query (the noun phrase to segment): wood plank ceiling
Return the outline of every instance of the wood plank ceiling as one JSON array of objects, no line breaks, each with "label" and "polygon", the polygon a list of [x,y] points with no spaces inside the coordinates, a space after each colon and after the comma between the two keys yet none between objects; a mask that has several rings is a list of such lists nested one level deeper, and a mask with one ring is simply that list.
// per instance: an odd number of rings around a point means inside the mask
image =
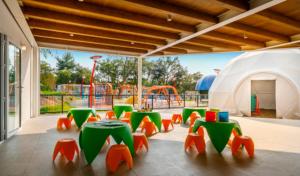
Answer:
[{"label": "wood plank ceiling", "polygon": [[[20,0],[20,6],[36,40],[40,46],[51,47],[88,50],[137,56],[142,55],[183,37],[197,32],[201,27],[214,25],[219,23],[222,18],[229,14],[239,14],[247,11],[251,8],[251,4],[246,0],[65,0],[61,1],[57,0]],[[288,0],[272,7],[242,19],[216,29],[158,52],[153,53],[153,55],[161,55],[195,53],[224,52],[263,49],[261,48],[292,47],[298,46],[298,42],[300,38],[300,0]]]}]

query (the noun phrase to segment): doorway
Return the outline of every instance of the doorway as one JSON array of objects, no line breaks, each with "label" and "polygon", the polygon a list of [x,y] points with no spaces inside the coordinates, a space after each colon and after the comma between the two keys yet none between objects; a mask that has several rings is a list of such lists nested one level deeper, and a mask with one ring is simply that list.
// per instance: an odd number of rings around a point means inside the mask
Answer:
[{"label": "doorway", "polygon": [[20,76],[21,71],[20,67],[21,57],[21,50],[17,47],[14,45],[10,43],[8,47],[8,60],[7,64],[8,80],[8,97],[7,101],[8,106],[7,125],[7,137],[8,137],[12,136],[21,125],[21,94],[21,87],[20,82],[21,74]]},{"label": "doorway", "polygon": [[[276,80],[251,80],[251,116],[255,117],[276,118]],[[259,111],[257,111],[257,110],[257,105],[258,103]]]},{"label": "doorway", "polygon": [[21,85],[20,87],[21,79],[21,50],[14,45],[8,42],[7,38],[4,34],[0,34],[0,66],[0,80],[1,84],[0,89],[0,97],[1,101],[0,106],[1,106],[0,111],[0,142],[10,137],[15,134],[17,130],[21,125]]}]

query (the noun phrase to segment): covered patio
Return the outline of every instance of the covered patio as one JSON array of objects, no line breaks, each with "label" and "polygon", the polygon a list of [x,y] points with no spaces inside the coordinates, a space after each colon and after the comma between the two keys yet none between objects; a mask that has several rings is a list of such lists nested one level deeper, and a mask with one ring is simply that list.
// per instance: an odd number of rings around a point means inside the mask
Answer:
[{"label": "covered patio", "polygon": [[[151,0],[66,0],[62,1],[54,0],[1,0],[0,5],[0,24],[1,43],[0,47],[1,67],[1,87],[0,136],[0,175],[107,175],[105,164],[105,154],[109,147],[105,146],[96,158],[92,165],[87,165],[82,153],[72,162],[68,162],[61,157],[53,162],[51,158],[55,143],[59,139],[66,137],[74,138],[78,142],[79,131],[73,126],[70,131],[60,132],[56,130],[56,122],[58,117],[66,114],[40,116],[40,48],[50,48],[85,51],[138,58],[137,70],[138,76],[137,90],[138,109],[142,108],[142,95],[143,59],[154,56],[161,56],[206,53],[218,53],[240,51],[252,51],[285,48],[300,48],[300,0],[163,0],[159,1]],[[148,153],[143,153],[134,157],[134,169],[128,170],[124,164],[115,174],[120,175],[220,175],[299,175],[300,145],[298,138],[300,134],[300,120],[249,118],[230,116],[230,118],[238,121],[242,127],[243,133],[252,137],[255,142],[255,158],[249,159],[245,152],[237,157],[232,156],[230,148],[226,147],[222,154],[218,154],[208,139],[205,154],[199,156],[197,152],[184,152],[183,145],[189,126],[184,124],[176,124],[174,130],[167,133],[159,133],[149,138],[150,149]],[[15,96],[17,101],[13,107],[17,110],[9,115],[9,82],[8,78],[9,52],[11,47],[15,55],[10,57],[15,61],[16,81],[14,81]],[[171,118],[173,113],[181,113],[182,109],[158,111],[162,117]],[[104,112],[100,112],[100,116],[105,117]]]},{"label": "covered patio", "polygon": [[[167,174],[174,175],[218,175],[222,174],[229,175],[272,175],[276,176],[287,175],[299,175],[300,142],[296,140],[300,134],[300,122],[293,120],[284,120],[253,118],[233,117],[231,118],[239,121],[244,133],[252,137],[255,142],[256,151],[256,157],[250,160],[244,151],[239,157],[233,157],[229,147],[225,148],[221,155],[214,149],[211,143],[207,140],[206,154],[199,156],[196,150],[186,153],[183,148],[188,129],[188,125],[175,125],[175,129],[167,133],[159,133],[148,139],[150,148],[147,153],[142,152],[134,158],[134,167],[131,171],[123,164],[114,175],[163,175]],[[0,148],[0,165],[1,175],[29,175],[27,176],[40,175],[106,175],[105,158],[109,146],[107,144],[98,155],[96,159],[91,166],[87,166],[82,153],[80,157],[75,157],[74,162],[69,162],[62,157],[58,157],[54,163],[51,159],[53,149],[57,139],[67,137],[78,139],[78,132],[74,125],[71,131],[63,132],[58,132],[55,127],[56,125],[57,115],[50,116],[42,116],[28,120],[16,136],[4,143]],[[159,112],[165,117],[170,116],[171,113],[180,112],[179,110],[170,112],[163,110]],[[104,117],[104,112],[99,114]]]}]

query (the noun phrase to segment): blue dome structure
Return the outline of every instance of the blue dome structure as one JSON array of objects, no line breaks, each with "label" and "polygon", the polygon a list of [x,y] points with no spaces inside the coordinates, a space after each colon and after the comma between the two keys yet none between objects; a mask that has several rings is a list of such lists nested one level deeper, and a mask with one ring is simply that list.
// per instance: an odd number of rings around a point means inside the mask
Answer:
[{"label": "blue dome structure", "polygon": [[216,75],[207,75],[201,78],[201,79],[197,81],[197,83],[195,87],[195,90],[198,91],[203,94],[207,94],[212,84],[216,77]]}]

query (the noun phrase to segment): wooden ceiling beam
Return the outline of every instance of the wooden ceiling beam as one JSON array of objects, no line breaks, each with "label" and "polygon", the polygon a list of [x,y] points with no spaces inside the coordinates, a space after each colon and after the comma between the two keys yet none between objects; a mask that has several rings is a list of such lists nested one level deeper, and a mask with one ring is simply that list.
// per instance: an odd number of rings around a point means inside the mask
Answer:
[{"label": "wooden ceiling beam", "polygon": [[77,51],[90,52],[105,53],[111,55],[118,55],[132,57],[140,55],[137,53],[126,52],[118,51],[119,52],[108,50],[96,48],[85,47],[72,45],[56,44],[51,43],[37,42],[38,46],[41,48],[49,48],[53,49],[70,50]]},{"label": "wooden ceiling beam", "polygon": [[182,43],[175,45],[174,48],[178,48],[190,50],[202,52],[211,52],[214,51],[210,48],[208,47],[198,46],[200,45],[195,45],[187,43]]},{"label": "wooden ceiling beam", "polygon": [[212,40],[203,39],[199,38],[194,38],[185,42],[188,43],[189,43],[197,45],[205,46],[215,48],[221,48],[226,49],[237,50],[235,51],[241,50],[241,47],[237,45],[233,45],[228,43],[217,42]]},{"label": "wooden ceiling beam", "polygon": [[[294,29],[300,31],[300,22],[291,18],[278,13],[268,9],[258,13],[253,16],[254,17],[264,18],[265,20],[270,21],[277,24]],[[248,9],[246,5],[246,2],[242,1],[234,0],[213,0],[225,6],[229,9],[234,10],[235,10],[243,12],[243,11],[247,11]]]},{"label": "wooden ceiling beam", "polygon": [[99,44],[94,44],[82,42],[76,41],[69,41],[65,40],[55,39],[40,37],[35,37],[36,41],[39,42],[48,43],[59,44],[75,46],[85,47],[94,48],[109,50],[116,51],[123,51],[128,52],[141,54],[147,52],[147,50],[136,49],[132,48],[120,47],[114,46],[110,46]]},{"label": "wooden ceiling beam", "polygon": [[93,43],[106,45],[117,46],[132,48],[144,49],[146,50],[155,49],[156,47],[157,46],[153,45],[138,43],[133,43],[125,41],[115,40],[113,39],[99,38],[74,34],[72,36],[68,33],[57,32],[44,30],[34,29],[32,31],[33,35],[39,37],[43,37],[57,39],[61,39],[72,41],[80,41],[88,43]]},{"label": "wooden ceiling beam", "polygon": [[249,10],[249,5],[246,1],[238,0],[211,0],[213,1],[219,5],[224,7],[228,9],[237,11],[242,12]]},{"label": "wooden ceiling beam", "polygon": [[214,31],[207,33],[201,36],[206,37],[208,37],[212,39],[216,39],[222,41],[235,44],[244,46],[248,45],[253,46],[258,48],[263,47],[265,47],[265,44],[263,42],[259,42],[254,40],[248,39],[246,39],[232,35],[222,33]]},{"label": "wooden ceiling beam", "polygon": [[[169,13],[174,13],[174,14],[183,16],[196,20],[201,20],[196,14],[199,12],[195,11],[194,11],[190,9],[187,12],[186,10],[177,8],[177,6],[172,5],[164,3],[160,1],[151,1],[129,0],[124,0],[128,2],[129,2],[146,7],[148,7],[149,6],[158,10],[162,10]],[[272,40],[283,41],[287,41],[288,37],[269,31],[262,29],[258,29],[258,28],[247,25],[241,23],[235,22],[236,26],[230,25],[230,29],[241,31],[242,29],[243,31],[241,32],[246,33],[258,35],[261,37],[267,38]],[[248,3],[244,1],[230,0],[214,0],[214,2],[224,6],[228,8],[229,9],[236,10],[240,12],[243,12],[248,10],[249,9],[249,5]],[[214,24],[218,23],[218,19],[217,17],[209,16],[215,20],[210,20],[210,24]],[[191,14],[195,14],[196,15],[191,15]],[[210,15],[205,14],[208,16]]]},{"label": "wooden ceiling beam", "polygon": [[168,48],[162,51],[165,52],[177,53],[182,54],[187,54],[188,53],[187,50],[183,49],[175,48],[176,47],[172,48]]},{"label": "wooden ceiling beam", "polygon": [[139,5],[141,5],[145,7],[150,7],[154,9],[158,9],[165,12],[179,15],[196,19],[202,22],[214,24],[218,22],[218,18],[215,17],[211,15],[197,11],[196,11],[179,6],[163,2],[163,1],[152,1],[130,0],[124,0],[124,1]]},{"label": "wooden ceiling beam", "polygon": [[116,39],[124,41],[135,42],[145,43],[147,44],[164,45],[168,43],[164,40],[147,37],[138,36],[129,34],[122,34],[114,32],[110,32],[102,30],[96,29],[87,29],[83,27],[71,26],[69,25],[50,22],[45,22],[38,20],[28,19],[28,23],[31,28],[39,29],[52,31],[63,32],[71,34],[77,34],[87,36],[98,37],[110,39]]},{"label": "wooden ceiling beam", "polygon": [[256,27],[252,27],[241,23],[232,23],[223,27],[229,29],[236,31],[246,34],[250,35],[254,35],[258,37],[269,39],[269,40],[282,41],[286,42],[289,41],[289,37],[269,31],[267,31],[263,29],[257,29]]},{"label": "wooden ceiling beam", "polygon": [[147,29],[139,27],[130,26],[106,21],[94,19],[73,15],[69,15],[62,13],[56,12],[54,13],[51,11],[34,8],[23,7],[23,11],[24,15],[30,18],[59,23],[72,25],[90,28],[96,29],[107,30],[111,31],[131,34],[151,37],[165,39],[165,38],[170,39],[179,39],[180,37],[178,34],[167,32],[149,29]]},{"label": "wooden ceiling beam", "polygon": [[180,23],[173,21],[169,22],[166,20],[160,18],[145,16],[147,15],[135,14],[120,10],[87,3],[70,0],[56,1],[58,0],[23,0],[23,4],[26,6],[30,6],[49,10],[59,12],[77,15],[84,16],[88,16],[94,18],[108,20],[108,21],[112,20],[116,20],[123,24],[127,24],[131,23],[134,24],[163,29],[167,29],[174,32],[187,32],[192,33],[196,31],[196,27]]},{"label": "wooden ceiling beam", "polygon": [[294,30],[300,31],[300,21],[295,20],[291,18],[277,13],[270,10],[266,10],[259,13],[255,14],[255,16],[258,16],[281,26],[288,27]]}]

